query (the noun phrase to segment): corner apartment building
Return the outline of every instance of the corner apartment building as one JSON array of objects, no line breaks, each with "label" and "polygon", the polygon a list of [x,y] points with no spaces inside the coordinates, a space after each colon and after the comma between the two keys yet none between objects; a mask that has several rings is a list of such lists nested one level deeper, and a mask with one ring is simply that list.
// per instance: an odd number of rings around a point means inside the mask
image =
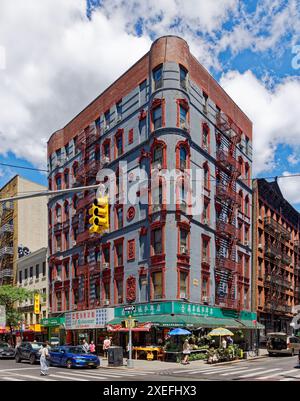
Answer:
[{"label": "corner apartment building", "polygon": [[[188,305],[201,313],[221,316],[224,311],[231,311],[231,316],[241,317],[251,311],[251,257],[252,185],[251,181],[252,149],[252,123],[219,85],[190,52],[188,44],[179,37],[167,36],[155,41],[147,54],[143,57],[61,130],[54,133],[48,141],[49,189],[56,189],[96,184],[96,173],[103,168],[115,170],[116,203],[110,207],[110,231],[101,237],[89,235],[88,210],[95,197],[95,191],[90,191],[80,195],[61,195],[49,200],[49,265],[51,281],[50,299],[53,316],[72,310],[82,311],[103,307],[119,307],[126,304],[139,304],[149,311],[156,305],[170,301],[177,304],[179,313]],[[135,184],[136,168],[143,168],[151,177],[151,171],[164,169],[181,171],[175,203],[164,204],[165,182],[159,180],[156,188],[149,188],[148,183],[140,184],[135,204],[122,204],[125,186],[119,164],[122,160],[127,162],[128,178],[127,191]],[[181,183],[186,179],[186,168],[192,171],[202,168],[204,180],[203,213],[193,215],[190,208],[191,188]],[[152,199],[149,205],[143,204],[142,197]]]},{"label": "corner apartment building", "polygon": [[[29,252],[34,252],[42,247],[46,247],[48,242],[47,221],[47,202],[46,198],[34,198],[25,200],[0,203],[0,285],[9,284],[16,284],[17,280],[17,263],[20,248],[28,248]],[[31,191],[45,191],[46,187],[33,182],[17,175],[0,189],[0,198],[7,198],[17,196],[18,194],[27,193]]]},{"label": "corner apartment building", "polygon": [[254,270],[253,300],[258,313],[258,319],[265,327],[265,333],[281,331],[291,333],[292,329],[290,325],[293,317],[293,307],[300,304],[300,259],[299,232],[300,214],[286,201],[281,192],[277,180],[269,182],[264,179],[259,179],[254,181],[253,210],[253,254]]},{"label": "corner apartment building", "polygon": [[25,329],[40,333],[41,329],[40,324],[42,319],[48,318],[48,301],[49,297],[48,290],[49,285],[48,280],[47,246],[19,259],[17,263],[17,270],[18,286],[27,290],[37,292],[40,294],[40,314],[34,314],[34,299],[29,299],[27,300],[19,306],[19,311],[24,314]]}]

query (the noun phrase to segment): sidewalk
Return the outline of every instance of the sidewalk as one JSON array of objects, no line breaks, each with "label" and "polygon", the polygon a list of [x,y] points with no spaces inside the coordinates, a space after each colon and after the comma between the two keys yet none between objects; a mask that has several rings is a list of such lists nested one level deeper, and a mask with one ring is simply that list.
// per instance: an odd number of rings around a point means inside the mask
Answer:
[{"label": "sidewalk", "polygon": [[[177,369],[181,367],[184,369],[184,367],[182,364],[174,362],[164,362],[155,360],[153,361],[142,360],[138,359],[139,360],[133,360],[133,369],[139,370],[152,371],[152,370],[157,371],[162,370]],[[192,361],[188,366],[196,369],[201,368],[208,365],[206,361],[200,360],[198,361]],[[257,357],[249,358],[246,360],[255,360],[264,358],[268,356],[268,352],[264,349],[260,349],[260,355]],[[117,369],[114,367],[108,366],[108,360],[101,357],[101,363],[100,368],[113,369]],[[240,359],[233,361],[225,362],[221,362],[212,366],[217,366],[229,364],[242,362],[247,359]],[[127,360],[128,359],[124,358],[124,367],[116,367],[119,369],[128,369],[126,365],[127,365]]]}]

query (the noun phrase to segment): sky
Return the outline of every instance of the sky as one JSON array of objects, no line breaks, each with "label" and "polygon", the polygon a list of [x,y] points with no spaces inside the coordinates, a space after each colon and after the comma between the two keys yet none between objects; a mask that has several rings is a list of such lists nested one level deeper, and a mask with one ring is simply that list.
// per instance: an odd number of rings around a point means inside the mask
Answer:
[{"label": "sky", "polygon": [[[46,142],[53,132],[62,127],[149,50],[153,40],[168,33],[186,38],[192,52],[250,118],[254,126],[254,154],[253,177],[270,177],[300,173],[300,100],[300,2],[296,0],[163,0],[156,2],[148,0],[29,0],[0,0],[0,187],[16,173],[43,184],[47,181],[46,173],[1,166],[5,163],[46,169]],[[283,195],[300,211],[300,177],[278,179]]]}]

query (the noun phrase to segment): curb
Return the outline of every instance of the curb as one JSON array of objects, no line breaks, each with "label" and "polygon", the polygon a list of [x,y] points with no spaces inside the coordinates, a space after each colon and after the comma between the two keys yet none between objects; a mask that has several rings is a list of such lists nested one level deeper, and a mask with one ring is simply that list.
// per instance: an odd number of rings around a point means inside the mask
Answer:
[{"label": "curb", "polygon": [[230,361],[218,363],[208,364],[208,363],[205,365],[219,366],[231,364],[239,363],[247,361],[249,362],[250,361],[256,360],[263,359],[268,357],[268,355],[261,355],[263,356],[259,356],[246,359],[241,359]]}]

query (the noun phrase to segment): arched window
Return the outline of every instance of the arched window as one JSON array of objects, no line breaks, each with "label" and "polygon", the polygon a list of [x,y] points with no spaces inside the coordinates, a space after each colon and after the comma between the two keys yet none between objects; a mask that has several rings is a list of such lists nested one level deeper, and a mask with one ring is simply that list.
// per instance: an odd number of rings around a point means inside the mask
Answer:
[{"label": "arched window", "polygon": [[154,141],[151,147],[151,169],[165,169],[167,168],[166,155],[166,144],[162,141],[160,141],[156,139],[154,139]]},{"label": "arched window", "polygon": [[62,214],[61,206],[59,205],[57,205],[56,208],[56,220],[58,223],[61,222],[61,218]]},{"label": "arched window", "polygon": [[176,148],[176,167],[177,169],[182,171],[187,170],[190,168],[190,150],[189,145],[187,141],[181,141],[177,143]]},{"label": "arched window", "polygon": [[180,168],[181,170],[185,170],[187,167],[187,151],[185,147],[184,146],[180,146]]}]

